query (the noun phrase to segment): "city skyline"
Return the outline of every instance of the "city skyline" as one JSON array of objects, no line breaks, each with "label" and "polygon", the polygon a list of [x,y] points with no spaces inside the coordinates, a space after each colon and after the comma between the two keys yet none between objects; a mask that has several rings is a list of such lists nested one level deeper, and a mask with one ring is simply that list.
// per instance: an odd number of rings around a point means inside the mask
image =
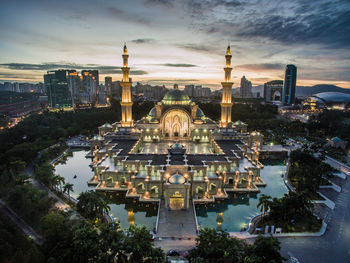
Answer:
[{"label": "city skyline", "polygon": [[297,86],[306,86],[324,83],[337,85],[344,88],[350,88],[349,19],[350,5],[345,1],[314,1],[310,4],[299,1],[274,3],[257,1],[192,1],[142,0],[138,1],[101,1],[98,6],[93,1],[63,1],[59,2],[43,1],[28,2],[24,1],[4,1],[0,19],[3,26],[0,30],[3,40],[0,44],[0,81],[43,82],[42,76],[46,71],[61,68],[82,70],[87,69],[98,69],[102,82],[105,76],[112,76],[114,80],[122,80],[120,51],[126,41],[130,58],[131,76],[135,83],[139,81],[145,83],[171,86],[174,82],[182,86],[189,84],[200,84],[213,88],[219,88],[223,75],[222,65],[224,52],[228,43],[231,45],[234,87],[238,87],[243,74],[255,86],[276,79],[284,79],[284,69],[287,64],[295,64],[298,68]]}]

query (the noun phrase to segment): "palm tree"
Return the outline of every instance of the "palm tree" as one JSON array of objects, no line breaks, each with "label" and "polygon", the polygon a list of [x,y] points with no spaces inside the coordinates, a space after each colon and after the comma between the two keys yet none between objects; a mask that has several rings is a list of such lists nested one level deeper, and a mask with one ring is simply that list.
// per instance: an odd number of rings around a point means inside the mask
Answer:
[{"label": "palm tree", "polygon": [[271,201],[271,196],[265,195],[263,193],[259,199],[259,203],[257,204],[257,208],[261,207],[260,208],[260,212],[263,212],[264,217],[266,213],[269,210]]},{"label": "palm tree", "polygon": [[69,198],[69,202],[70,200],[70,192],[73,192],[73,184],[69,183],[65,183],[63,187],[63,192],[68,194]]},{"label": "palm tree", "polygon": [[57,181],[60,188],[61,193],[62,191],[62,185],[66,184],[65,183],[65,178],[59,175],[57,175]]}]

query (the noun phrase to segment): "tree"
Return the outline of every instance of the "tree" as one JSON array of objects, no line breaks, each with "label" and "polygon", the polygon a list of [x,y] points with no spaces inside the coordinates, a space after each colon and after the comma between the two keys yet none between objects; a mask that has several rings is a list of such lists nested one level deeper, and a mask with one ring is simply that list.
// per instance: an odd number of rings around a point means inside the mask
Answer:
[{"label": "tree", "polygon": [[257,205],[257,209],[258,208],[260,207],[260,211],[263,212],[263,216],[265,216],[267,211],[269,210],[271,201],[271,196],[266,195],[262,194]]},{"label": "tree", "polygon": [[148,230],[144,227],[139,227],[131,226],[128,230],[126,236],[124,249],[125,253],[130,254],[129,262],[164,262],[164,253],[159,249],[153,247],[152,242],[152,237]]},{"label": "tree", "polygon": [[244,241],[229,237],[229,233],[222,231],[216,231],[215,229],[205,228],[200,231],[199,235],[196,239],[196,248],[190,251],[189,258],[192,260],[198,260],[203,259],[208,260],[211,262],[238,262],[236,263],[244,262],[245,253],[247,248],[247,243]]},{"label": "tree", "polygon": [[93,191],[87,191],[82,193],[81,193],[79,197],[78,198],[77,208],[78,212],[82,214],[85,217],[89,219],[94,219],[99,218],[100,220],[103,216],[103,213],[107,213],[110,211],[110,207],[108,204],[104,195],[100,193]]},{"label": "tree", "polygon": [[281,263],[286,259],[281,256],[280,251],[280,243],[276,238],[270,237],[266,237],[259,235],[256,239],[253,245],[249,248],[249,252],[247,257],[244,262],[251,263],[264,263],[266,262]]},{"label": "tree", "polygon": [[73,238],[72,246],[74,251],[75,251],[73,259],[74,262],[94,262],[98,258],[99,250],[99,236],[96,228],[95,228],[90,224],[85,224],[80,227],[74,231]]},{"label": "tree", "polygon": [[70,200],[70,192],[73,192],[73,184],[69,183],[65,183],[64,187],[63,188],[64,193],[67,193],[69,198],[69,202]]}]

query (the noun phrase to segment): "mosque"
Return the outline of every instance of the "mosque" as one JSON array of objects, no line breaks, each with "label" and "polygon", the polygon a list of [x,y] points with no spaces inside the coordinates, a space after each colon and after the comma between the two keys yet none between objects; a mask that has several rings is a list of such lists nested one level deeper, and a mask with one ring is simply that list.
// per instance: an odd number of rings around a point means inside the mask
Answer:
[{"label": "mosque", "polygon": [[95,186],[98,191],[126,191],[126,198],[135,198],[142,202],[164,202],[165,207],[172,210],[188,209],[191,203],[206,203],[221,199],[228,198],[228,192],[259,192],[258,186],[266,185],[260,176],[260,170],[264,167],[259,161],[259,152],[262,148],[263,136],[258,132],[247,133],[247,124],[240,121],[231,122],[232,97],[231,64],[231,53],[229,45],[225,54],[226,65],[224,69],[225,77],[222,83],[223,90],[221,106],[221,118],[218,123],[208,118],[198,106],[181,90],[175,85],[150,111],[148,115],[139,120],[132,120],[132,110],[131,81],[129,74],[127,46],[123,46],[123,61],[122,97],[121,104],[122,112],[121,121],[111,124],[107,123],[99,127],[99,134],[91,140],[91,153],[93,157],[94,176],[88,183]]}]

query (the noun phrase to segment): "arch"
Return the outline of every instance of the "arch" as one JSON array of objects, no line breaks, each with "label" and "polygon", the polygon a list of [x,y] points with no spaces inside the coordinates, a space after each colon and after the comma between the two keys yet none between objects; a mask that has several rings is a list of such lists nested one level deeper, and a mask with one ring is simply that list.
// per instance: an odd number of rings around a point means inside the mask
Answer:
[{"label": "arch", "polygon": [[184,110],[180,108],[173,108],[171,109],[170,109],[164,113],[161,119],[162,135],[166,137],[181,137],[190,136],[190,126],[192,122],[191,116]]},{"label": "arch", "polygon": [[281,101],[282,94],[281,93],[279,90],[275,90],[273,93],[272,98],[273,101]]}]

